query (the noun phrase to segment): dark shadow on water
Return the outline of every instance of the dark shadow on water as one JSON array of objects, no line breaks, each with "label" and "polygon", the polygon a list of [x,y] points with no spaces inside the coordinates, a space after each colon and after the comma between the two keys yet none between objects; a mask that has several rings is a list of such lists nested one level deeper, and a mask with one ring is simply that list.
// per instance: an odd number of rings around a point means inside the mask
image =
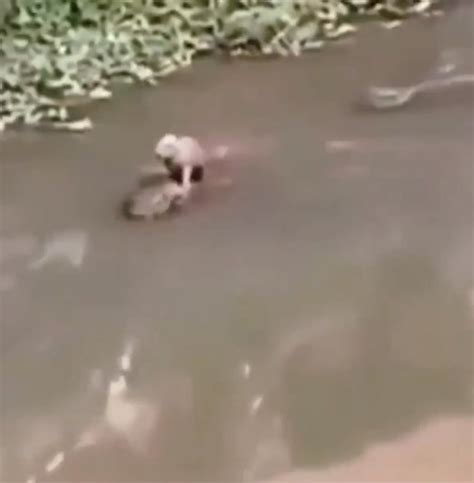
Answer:
[{"label": "dark shadow on water", "polygon": [[[438,416],[456,414],[472,414],[472,319],[465,302],[460,295],[444,282],[428,259],[401,254],[383,261],[373,280],[373,300],[369,307],[357,316],[357,337],[352,332],[352,358],[344,364],[338,364],[338,357],[332,352],[324,351],[325,340],[304,340],[289,360],[284,372],[279,390],[293,454],[298,466],[314,467],[348,459],[372,444],[393,439]],[[331,351],[347,351],[347,344],[337,345]]]}]

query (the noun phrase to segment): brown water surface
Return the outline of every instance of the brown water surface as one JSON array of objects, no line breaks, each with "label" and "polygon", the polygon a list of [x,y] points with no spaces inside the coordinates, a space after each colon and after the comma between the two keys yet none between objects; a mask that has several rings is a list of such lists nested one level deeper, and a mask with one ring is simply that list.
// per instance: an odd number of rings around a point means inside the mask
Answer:
[{"label": "brown water surface", "polygon": [[[1,280],[2,318],[1,401],[3,481],[25,481],[34,474],[38,481],[254,481],[298,468],[319,468],[351,460],[376,443],[393,441],[438,417],[469,416],[472,411],[473,222],[472,218],[473,90],[462,88],[420,98],[402,110],[380,114],[359,108],[356,102],[376,71],[381,79],[401,54],[421,56],[412,46],[433,40],[433,29],[407,27],[388,33],[373,25],[350,45],[333,45],[320,53],[297,59],[269,61],[201,61],[189,72],[180,73],[156,89],[136,89],[94,109],[98,127],[89,134],[2,133],[0,140],[1,186]],[[157,136],[175,130],[231,146],[231,161],[211,171],[211,183],[182,215],[153,223],[129,223],[116,213],[121,199],[134,182],[138,166],[148,160]],[[112,379],[117,387],[120,363],[127,369],[126,393],[108,396]],[[472,451],[469,445],[457,448],[440,446],[440,457],[455,459]],[[232,184],[217,185],[221,177],[232,177]]]}]

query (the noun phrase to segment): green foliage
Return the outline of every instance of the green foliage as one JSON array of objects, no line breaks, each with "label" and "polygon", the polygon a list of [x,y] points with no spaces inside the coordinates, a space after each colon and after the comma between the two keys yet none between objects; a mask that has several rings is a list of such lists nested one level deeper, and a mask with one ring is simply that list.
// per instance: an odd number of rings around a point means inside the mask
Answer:
[{"label": "green foliage", "polygon": [[46,122],[57,127],[90,127],[90,122],[69,124],[76,105],[109,96],[111,83],[115,81],[156,83],[159,79],[190,63],[196,55],[211,52],[217,49],[226,51],[232,55],[254,55],[261,54],[296,55],[304,50],[320,47],[325,40],[349,32],[348,21],[361,14],[381,14],[404,15],[428,6],[428,0],[158,0],[15,0],[0,27],[0,127],[13,124],[41,125]]}]

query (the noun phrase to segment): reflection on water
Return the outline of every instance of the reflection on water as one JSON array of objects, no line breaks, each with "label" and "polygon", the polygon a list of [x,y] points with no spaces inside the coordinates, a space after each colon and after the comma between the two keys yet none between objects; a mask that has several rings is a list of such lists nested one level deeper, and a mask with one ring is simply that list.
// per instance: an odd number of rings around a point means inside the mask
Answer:
[{"label": "reflection on water", "polygon": [[[135,92],[98,112],[98,129],[84,137],[29,134],[2,140],[2,203],[11,210],[1,225],[2,272],[15,278],[15,286],[2,293],[2,470],[5,481],[257,481],[302,466],[320,468],[352,458],[377,442],[394,440],[437,416],[472,413],[472,109],[468,102],[448,101],[428,112],[394,112],[384,118],[348,109],[363,87],[350,81],[354,68],[353,47],[342,47],[300,60],[261,63],[239,62],[217,67],[205,62],[156,90]],[[223,173],[213,173],[201,199],[181,216],[158,223],[130,224],[118,217],[115,210],[159,133],[176,130],[214,139],[236,147],[231,167],[232,189],[218,190],[212,182]]]}]

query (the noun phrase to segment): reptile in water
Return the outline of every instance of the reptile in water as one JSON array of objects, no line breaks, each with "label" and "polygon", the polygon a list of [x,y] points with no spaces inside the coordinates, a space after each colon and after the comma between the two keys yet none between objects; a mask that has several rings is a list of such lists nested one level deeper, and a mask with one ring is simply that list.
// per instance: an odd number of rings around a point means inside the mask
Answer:
[{"label": "reptile in water", "polygon": [[226,156],[227,150],[226,146],[219,146],[212,150],[206,151],[195,138],[187,136],[178,136],[171,134],[166,134],[158,142],[155,148],[155,156],[158,162],[151,167],[147,177],[140,180],[138,189],[126,198],[122,206],[122,212],[129,219],[154,219],[167,213],[174,208],[182,206],[191,194],[195,185],[200,183],[204,180],[205,164],[208,160],[221,159]]}]

